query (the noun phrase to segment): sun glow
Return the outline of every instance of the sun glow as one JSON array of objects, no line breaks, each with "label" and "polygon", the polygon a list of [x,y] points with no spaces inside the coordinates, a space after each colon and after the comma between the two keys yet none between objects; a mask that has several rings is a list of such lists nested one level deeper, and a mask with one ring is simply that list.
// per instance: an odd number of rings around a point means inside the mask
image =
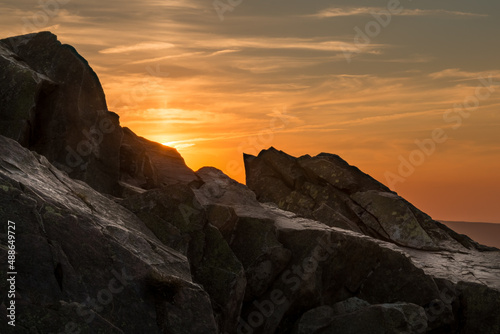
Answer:
[{"label": "sun glow", "polygon": [[[468,11],[451,0],[440,10],[422,3],[420,8],[409,8],[382,33],[361,48],[352,43],[357,36],[352,27],[363,27],[374,19],[370,14],[374,7],[334,7],[325,0],[312,7],[305,2],[295,2],[277,17],[269,14],[269,4],[262,2],[246,2],[235,11],[226,13],[225,21],[219,24],[217,14],[210,3],[177,0],[167,2],[121,2],[123,16],[114,19],[107,14],[115,10],[112,3],[102,3],[102,11],[96,12],[92,6],[79,6],[76,12],[69,4],[40,29],[54,30],[61,42],[74,46],[91,65],[99,77],[110,109],[119,115],[121,124],[131,129],[138,135],[178,150],[188,166],[195,170],[205,166],[214,166],[240,182],[245,182],[244,153],[253,155],[272,146],[295,156],[325,152],[334,153],[385,183],[385,172],[398,172],[401,157],[408,159],[417,146],[414,142],[426,140],[434,129],[444,128],[449,139],[437,147],[404,183],[397,183],[396,191],[437,219],[452,220],[500,221],[497,205],[500,182],[497,171],[500,167],[500,69],[498,65],[499,45],[487,41],[495,40],[500,20],[499,2],[472,3]],[[25,24],[18,16],[32,9],[30,3],[20,1],[16,6],[25,10],[6,7],[1,24],[6,37],[22,31]],[[455,110],[454,105],[471,101],[481,80],[489,82],[480,93],[491,93],[474,112]],[[347,44],[355,56],[349,64],[344,51]],[[463,40],[470,44],[470,52],[462,52]],[[465,20],[476,28],[463,30]]]},{"label": "sun glow", "polygon": [[182,141],[170,141],[172,142],[168,142],[162,143],[162,145],[174,148],[179,151],[183,151],[186,149],[196,145],[197,144],[191,143],[186,143]]}]

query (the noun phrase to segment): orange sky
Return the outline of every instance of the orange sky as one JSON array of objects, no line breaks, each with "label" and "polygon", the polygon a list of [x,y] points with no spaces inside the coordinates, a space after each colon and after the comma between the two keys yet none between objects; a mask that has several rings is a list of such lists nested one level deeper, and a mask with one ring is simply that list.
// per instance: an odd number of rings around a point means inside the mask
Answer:
[{"label": "orange sky", "polygon": [[[436,219],[447,220],[500,222],[499,200],[500,140],[500,76],[498,33],[500,29],[500,3],[483,0],[473,2],[462,0],[400,2],[401,6],[388,17],[380,14],[387,11],[388,1],[275,1],[271,3],[244,1],[219,16],[211,1],[120,1],[107,2],[58,0],[55,7],[23,0],[1,4],[3,37],[47,29],[57,34],[62,42],[73,45],[89,62],[101,79],[111,109],[119,114],[123,125],[150,139],[176,147],[194,171],[205,165],[215,166],[240,182],[244,182],[242,152],[253,154],[272,146],[296,156],[326,152],[335,153],[392,188]],[[430,143],[433,131],[441,131],[428,156],[418,152],[416,141]],[[418,164],[411,173],[399,173],[400,158]],[[369,40],[355,39],[359,31],[370,32]],[[463,102],[470,104],[468,110],[455,107]]]}]

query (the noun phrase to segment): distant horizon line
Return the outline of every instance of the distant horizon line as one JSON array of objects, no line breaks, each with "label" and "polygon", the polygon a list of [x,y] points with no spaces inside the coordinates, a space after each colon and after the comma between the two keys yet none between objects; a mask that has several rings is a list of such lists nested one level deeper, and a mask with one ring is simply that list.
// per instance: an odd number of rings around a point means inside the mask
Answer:
[{"label": "distant horizon line", "polygon": [[500,222],[481,222],[465,221],[461,221],[443,220],[437,219],[436,221],[443,223],[462,223],[479,224],[495,224],[500,225]]}]

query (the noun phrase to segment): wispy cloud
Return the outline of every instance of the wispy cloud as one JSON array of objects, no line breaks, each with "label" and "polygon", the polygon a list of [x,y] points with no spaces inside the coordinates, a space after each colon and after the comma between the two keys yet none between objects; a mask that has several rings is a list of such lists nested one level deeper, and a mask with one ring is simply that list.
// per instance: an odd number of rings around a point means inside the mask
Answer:
[{"label": "wispy cloud", "polygon": [[238,52],[242,51],[241,50],[233,49],[225,49],[227,50],[222,50],[214,52],[208,56],[215,56],[223,54]]},{"label": "wispy cloud", "polygon": [[215,45],[226,48],[237,48],[239,49],[244,48],[267,49],[296,49],[318,51],[343,51],[350,45],[340,40],[329,40],[314,38],[241,38],[237,39],[231,38],[222,39],[207,41],[199,41],[195,44],[200,47],[213,47]]},{"label": "wispy cloud", "polygon": [[500,77],[500,70],[474,72],[466,71],[456,68],[450,68],[452,69],[447,69],[429,74],[430,78],[436,79],[451,78],[458,79],[458,81],[465,80],[477,79],[481,77],[486,78],[492,75],[495,79]]},{"label": "wispy cloud", "polygon": [[134,64],[142,64],[154,62],[158,62],[164,60],[178,58],[188,59],[190,58],[192,59],[198,56],[202,56],[207,53],[199,51],[197,52],[193,52],[176,54],[159,57],[144,59],[130,62],[129,64],[133,65]]},{"label": "wispy cloud", "polygon": [[180,143],[177,141],[173,141],[175,142],[169,142],[163,143],[161,144],[170,147],[172,147],[179,151],[179,150],[183,150],[191,147],[197,145],[193,143]]},{"label": "wispy cloud", "polygon": [[[313,16],[321,18],[339,17],[356,16],[370,15],[373,13],[377,13],[388,10],[382,7],[333,7],[321,11],[316,14],[312,15]],[[486,14],[481,14],[457,11],[453,11],[441,9],[403,9],[401,12],[394,15],[405,16],[447,16],[470,17],[486,17]]]},{"label": "wispy cloud", "polygon": [[120,46],[109,48],[99,51],[100,53],[105,54],[114,54],[130,52],[139,51],[155,51],[167,49],[175,47],[175,45],[170,43],[160,42],[144,42],[136,44],[125,46]]},{"label": "wispy cloud", "polygon": [[212,52],[206,52],[200,51],[194,52],[182,53],[170,55],[159,57],[144,59],[136,61],[130,62],[131,65],[136,64],[143,64],[148,63],[157,62],[169,59],[181,58],[186,59],[190,58],[192,59],[198,57],[209,57],[238,52],[241,50],[232,50],[223,50]]}]

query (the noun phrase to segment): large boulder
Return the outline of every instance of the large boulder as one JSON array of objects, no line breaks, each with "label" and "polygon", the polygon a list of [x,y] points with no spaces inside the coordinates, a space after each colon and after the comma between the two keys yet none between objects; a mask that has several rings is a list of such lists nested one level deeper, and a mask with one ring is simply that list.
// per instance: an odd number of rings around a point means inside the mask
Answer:
[{"label": "large boulder", "polygon": [[[16,333],[52,333],[67,332],[98,333],[139,332],[164,333],[168,327],[168,333],[216,333],[217,329],[209,296],[201,287],[193,282],[188,260],[185,255],[163,244],[142,221],[129,211],[96,191],[83,182],[75,181],[49,163],[46,158],[24,148],[12,140],[0,135],[0,213],[2,245],[7,245],[8,220],[15,223],[15,237],[16,257],[13,271],[17,271],[16,282]],[[1,291],[7,291],[7,271],[0,271]],[[1,246],[0,261],[7,264],[7,246]],[[1,321],[0,333],[11,333],[5,321]],[[0,313],[5,320],[7,311],[4,307]]]},{"label": "large boulder", "polygon": [[99,191],[118,195],[119,163],[119,150],[122,134],[117,115],[108,111],[103,90],[97,76],[84,58],[72,46],[60,44],[55,35],[48,32],[32,34],[0,40],[0,62],[10,62],[9,66],[1,66],[0,76],[10,78],[2,81],[0,90],[9,103],[0,111],[7,116],[0,121],[2,134],[17,140],[25,146],[43,155],[58,168],[67,172],[70,176],[84,181]]},{"label": "large boulder", "polygon": [[500,291],[493,291],[483,284],[464,282],[460,282],[457,287],[460,292],[461,307],[460,311],[461,313],[462,329],[461,333],[467,334],[478,333],[500,333],[500,318],[497,311],[500,309]]},{"label": "large boulder", "polygon": [[468,238],[461,237],[441,224],[435,221],[373,178],[347,163],[336,155],[323,153],[313,157],[307,155],[295,158],[273,148],[259,152],[258,156],[244,155],[247,186],[255,192],[259,201],[276,203],[281,209],[290,211],[307,218],[318,220],[327,225],[350,230],[403,246],[428,250],[440,250],[445,249],[457,251],[474,248],[484,250],[489,248],[478,245]]},{"label": "large boulder", "polygon": [[174,149],[138,136],[127,128],[123,128],[123,138],[120,150],[120,179],[125,184],[144,189],[151,189],[179,183],[188,184],[199,179],[191,169],[187,167],[181,155]]},{"label": "large boulder", "polygon": [[[196,172],[204,183],[201,187],[195,190],[196,197],[207,209],[211,213],[208,220],[216,226],[220,226],[230,247],[245,269],[247,285],[245,300],[250,301],[262,295],[267,291],[279,274],[287,266],[292,253],[278,241],[274,222],[255,199],[255,195],[243,185],[229,178],[219,170],[205,167]],[[217,210],[222,211],[222,218],[213,212]]]},{"label": "large boulder", "polygon": [[[205,209],[207,218],[211,225],[218,228],[245,269],[247,285],[238,328],[239,333],[288,333],[295,328],[297,318],[306,312],[325,305],[338,305],[355,297],[364,299],[374,306],[364,312],[342,315],[331,329],[343,323],[344,329],[335,333],[351,333],[347,329],[349,322],[361,315],[364,320],[357,328],[378,328],[377,331],[422,333],[427,331],[448,332],[455,330],[460,322],[459,313],[462,306],[456,284],[460,280],[471,282],[488,282],[488,292],[500,288],[500,273],[492,266],[500,257],[500,252],[472,252],[455,257],[449,257],[452,252],[446,251],[431,253],[425,250],[399,247],[395,244],[378,240],[353,231],[331,227],[316,221],[302,218],[293,213],[281,210],[273,204],[261,204],[256,201],[255,195],[243,185],[231,179],[215,168],[203,168],[196,173],[204,184],[193,189],[198,204]],[[480,278],[465,273],[462,263],[468,263],[467,268]],[[387,321],[380,324],[373,323],[384,316]],[[270,249],[277,255],[271,256]]]},{"label": "large boulder", "polygon": [[424,309],[414,304],[401,303],[397,304],[387,304],[371,305],[357,298],[352,298],[345,301],[337,303],[332,306],[323,306],[316,308],[304,313],[296,325],[293,334],[331,334],[337,333],[348,334],[392,334],[406,333],[411,334],[424,333],[427,328],[427,317]]},{"label": "large boulder", "polygon": [[0,99],[2,102],[0,105],[0,133],[17,141],[27,148],[30,144],[30,142],[33,138],[35,130],[35,111],[40,97],[48,94],[55,89],[55,83],[45,75],[36,72],[20,59],[18,55],[12,51],[0,41],[0,68],[2,69],[0,73]]},{"label": "large boulder", "polygon": [[206,217],[205,209],[198,202],[192,189],[182,183],[152,190],[128,198],[121,202],[123,206],[129,209],[141,219],[146,225],[162,242],[185,255],[188,259],[194,280],[203,286],[210,296],[219,328],[230,333],[235,331],[246,287],[246,279],[242,264],[233,252],[219,230],[210,224]]},{"label": "large boulder", "polygon": [[0,41],[0,117],[0,134],[14,139],[22,145],[43,155],[55,166],[68,173],[70,177],[84,181],[98,191],[116,196],[127,196],[139,193],[143,190],[178,183],[188,183],[198,180],[193,171],[186,166],[184,160],[176,150],[137,136],[129,129],[120,127],[118,115],[108,110],[104,93],[97,75],[82,56],[72,46],[61,44],[50,31],[9,38]]}]

